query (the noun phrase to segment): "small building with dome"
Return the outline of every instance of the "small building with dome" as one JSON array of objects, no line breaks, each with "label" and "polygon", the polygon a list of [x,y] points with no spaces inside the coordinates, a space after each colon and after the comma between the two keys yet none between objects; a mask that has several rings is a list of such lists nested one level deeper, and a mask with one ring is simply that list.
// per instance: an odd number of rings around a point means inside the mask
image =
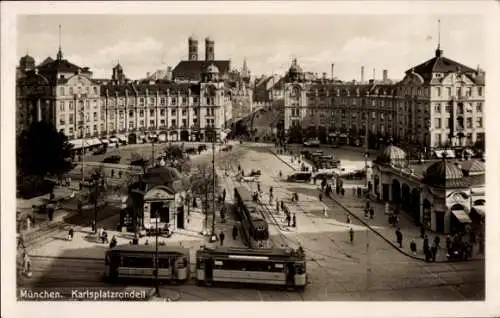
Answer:
[{"label": "small building with dome", "polygon": [[485,205],[485,163],[478,160],[461,160],[444,158],[427,162],[408,160],[404,151],[393,145],[388,145],[373,163],[369,189],[370,195],[384,202],[388,202],[397,208],[400,212],[409,214],[417,225],[422,225],[428,230],[438,233],[454,233],[462,231],[467,224],[475,228],[484,228]]},{"label": "small building with dome", "polygon": [[134,224],[133,218],[136,217],[136,223],[139,229],[155,229],[157,217],[158,219],[158,228],[162,229],[168,227],[171,232],[178,228],[184,228],[186,216],[185,212],[187,208],[186,203],[186,177],[180,173],[174,167],[160,166],[148,170],[140,180],[130,185],[128,189],[128,196],[126,202],[126,211],[123,211],[123,217],[129,220],[123,223]]}]

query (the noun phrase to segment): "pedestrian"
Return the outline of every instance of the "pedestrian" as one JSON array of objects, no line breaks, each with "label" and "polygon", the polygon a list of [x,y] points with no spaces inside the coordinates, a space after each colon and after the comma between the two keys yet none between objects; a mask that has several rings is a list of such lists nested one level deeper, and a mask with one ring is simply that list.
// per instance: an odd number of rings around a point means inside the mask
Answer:
[{"label": "pedestrian", "polygon": [[222,194],[222,202],[225,202],[226,194],[226,190],[224,187]]},{"label": "pedestrian", "polygon": [[114,173],[115,173],[114,169],[111,169],[111,178],[114,178]]},{"label": "pedestrian", "polygon": [[273,189],[272,185],[269,189],[269,193],[272,197],[273,193]]},{"label": "pedestrian", "polygon": [[354,231],[352,227],[349,229],[349,231],[350,243],[353,244],[354,235]]},{"label": "pedestrian", "polygon": [[395,233],[396,233],[397,242],[400,248],[404,247],[402,246],[403,236],[402,231],[401,233],[400,228],[398,228]]},{"label": "pedestrian", "polygon": [[341,191],[342,196],[346,195],[345,194],[345,190],[342,186]]},{"label": "pedestrian", "polygon": [[351,223],[350,215],[347,214],[346,216],[347,216],[346,220],[346,224],[350,225]]},{"label": "pedestrian", "polygon": [[279,202],[280,201],[276,200],[276,212],[278,215],[280,211],[280,207]]},{"label": "pedestrian", "polygon": [[294,227],[295,229],[296,225],[296,217],[295,212],[292,217],[292,227]]},{"label": "pedestrian", "polygon": [[77,204],[78,215],[79,213],[80,217],[83,213],[83,205],[80,199]]},{"label": "pedestrian", "polygon": [[447,235],[446,239],[446,243],[447,255],[451,256],[452,252],[452,240],[450,235]]},{"label": "pedestrian", "polygon": [[328,215],[326,207],[323,207],[323,213],[324,217],[328,217]]},{"label": "pedestrian", "polygon": [[236,224],[233,225],[232,234],[233,240],[236,240],[238,235],[238,229]]},{"label": "pedestrian", "polygon": [[269,195],[269,204],[272,204],[273,199],[273,195],[271,192]]},{"label": "pedestrian", "polygon": [[399,217],[396,215],[394,219],[394,226],[398,226],[399,224]]},{"label": "pedestrian", "polygon": [[68,240],[71,241],[72,241],[74,234],[74,229],[71,227],[68,232]]},{"label": "pedestrian", "polygon": [[322,193],[319,193],[319,197],[318,195],[319,201],[322,201]]},{"label": "pedestrian", "polygon": [[286,218],[287,226],[290,227],[291,219],[290,215],[287,215]]},{"label": "pedestrian", "polygon": [[91,228],[93,233],[96,233],[96,224],[95,220],[92,220],[91,224]]},{"label": "pedestrian", "polygon": [[257,190],[260,194],[261,191],[261,187],[260,183],[257,183]]},{"label": "pedestrian", "polygon": [[221,233],[219,235],[220,242],[220,246],[223,246],[223,242],[224,242],[225,235],[223,231],[221,231]]},{"label": "pedestrian", "polygon": [[120,170],[118,173],[120,180],[122,177],[122,173],[124,173]]},{"label": "pedestrian", "polygon": [[359,187],[357,187],[357,195],[359,199],[361,196],[361,188]]},{"label": "pedestrian", "polygon": [[114,248],[117,244],[117,241],[115,236],[113,234],[113,236],[110,242],[110,248]]},{"label": "pedestrian", "polygon": [[374,217],[374,209],[372,206],[370,209],[370,219],[373,219]]},{"label": "pedestrian", "polygon": [[147,238],[144,244],[145,245],[149,245],[149,241]]},{"label": "pedestrian", "polygon": [[434,239],[434,244],[438,250],[439,248],[440,250],[440,238],[437,234]]},{"label": "pedestrian", "polygon": [[436,261],[437,247],[434,243],[431,248],[431,257],[433,262],[435,262]]},{"label": "pedestrian", "polygon": [[27,277],[31,277],[32,273],[31,270],[31,261],[27,252],[25,251],[24,250],[23,257],[23,272]]},{"label": "pedestrian", "polygon": [[428,237],[426,234],[424,237],[423,243],[423,247],[424,253],[427,252],[428,252],[429,248],[429,242]]},{"label": "pedestrian", "polygon": [[279,177],[282,178],[282,171],[280,169],[279,173]]},{"label": "pedestrian", "polygon": [[417,246],[414,240],[412,239],[410,243],[410,249],[412,253],[415,257],[415,254],[416,256]]}]

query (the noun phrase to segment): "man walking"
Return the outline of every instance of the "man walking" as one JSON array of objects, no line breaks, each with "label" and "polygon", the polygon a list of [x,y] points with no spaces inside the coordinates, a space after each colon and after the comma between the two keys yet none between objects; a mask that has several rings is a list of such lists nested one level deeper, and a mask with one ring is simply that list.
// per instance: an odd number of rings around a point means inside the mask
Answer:
[{"label": "man walking", "polygon": [[354,232],[352,226],[349,230],[350,243],[353,244],[354,234]]},{"label": "man walking", "polygon": [[370,219],[373,219],[374,217],[374,208],[372,207],[371,206],[369,211],[370,217]]},{"label": "man walking", "polygon": [[225,235],[223,231],[221,231],[221,233],[219,235],[220,242],[220,246],[223,246],[223,242],[225,237]]},{"label": "man walking", "polygon": [[402,244],[403,236],[400,230],[400,229],[399,227],[396,231],[396,234],[397,242],[400,248],[402,248]]},{"label": "man walking", "polygon": [[296,217],[295,212],[292,217],[292,227],[294,227],[295,229],[296,225]]},{"label": "man walking", "polygon": [[232,232],[233,240],[236,240],[238,235],[238,229],[236,224],[234,224],[233,227]]}]

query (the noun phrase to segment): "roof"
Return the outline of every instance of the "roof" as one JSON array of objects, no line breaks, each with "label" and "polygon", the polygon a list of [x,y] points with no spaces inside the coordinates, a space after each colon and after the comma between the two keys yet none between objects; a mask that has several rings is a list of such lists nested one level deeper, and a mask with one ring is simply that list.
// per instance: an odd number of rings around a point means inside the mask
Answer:
[{"label": "roof", "polygon": [[482,162],[478,160],[469,160],[461,162],[461,169],[469,173],[477,174],[478,173],[484,173],[485,171],[485,164]]},{"label": "roof", "polygon": [[40,63],[37,67],[41,67],[53,61],[53,60],[50,56],[48,57]]},{"label": "roof", "polygon": [[44,64],[39,65],[38,67],[40,72],[51,72],[49,71],[58,72],[76,72],[82,69],[82,68],[72,63],[65,59],[55,59],[57,60],[48,61]]},{"label": "roof", "polygon": [[174,82],[157,80],[154,84],[144,83],[134,83],[120,84],[108,83],[101,86],[101,95],[104,96],[115,96],[113,95],[125,96],[126,92],[132,96],[136,94],[139,95],[145,95],[147,90],[148,94],[153,95],[157,93],[165,95],[175,95],[179,93],[186,96],[190,90],[192,94],[199,94],[200,90],[199,84],[187,83],[176,83]]},{"label": "roof", "polygon": [[[154,243],[153,244],[147,245],[135,245],[127,244],[119,245],[109,250],[113,251],[117,251],[138,252],[154,252],[156,251],[156,247]],[[189,249],[185,248],[168,246],[164,245],[158,245],[158,248],[159,252],[168,252],[185,254],[189,255]]]},{"label": "roof", "polygon": [[218,69],[221,76],[227,75],[230,71],[230,60],[216,60],[210,61],[198,60],[196,61],[180,61],[177,65],[173,70],[173,79],[181,79],[198,81],[202,81],[202,75],[207,69],[208,65],[214,64]]},{"label": "roof", "polygon": [[409,74],[413,72],[418,74],[422,76],[427,81],[432,78],[431,74],[434,73],[464,72],[467,73],[477,73],[476,70],[470,68],[462,64],[442,56],[442,52],[438,49],[436,52],[436,56],[406,71],[406,74]]},{"label": "roof", "polygon": [[388,145],[384,150],[377,158],[376,161],[380,163],[388,163],[398,165],[406,165],[406,153],[400,148],[393,145]]},{"label": "roof", "polygon": [[458,164],[447,160],[443,160],[433,164],[427,168],[424,177],[424,182],[432,186],[445,187],[465,187],[469,185],[464,176]]}]

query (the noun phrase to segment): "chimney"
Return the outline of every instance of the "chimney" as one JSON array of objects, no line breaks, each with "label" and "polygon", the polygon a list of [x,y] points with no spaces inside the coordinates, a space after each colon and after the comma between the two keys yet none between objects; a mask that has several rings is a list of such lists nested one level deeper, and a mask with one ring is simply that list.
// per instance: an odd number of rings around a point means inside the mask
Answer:
[{"label": "chimney", "polygon": [[389,70],[385,69],[383,71],[383,81],[387,81],[388,79],[388,71]]},{"label": "chimney", "polygon": [[361,66],[361,78],[360,80],[362,85],[364,82],[364,66]]},{"label": "chimney", "polygon": [[331,66],[331,78],[333,82],[334,79],[334,63],[332,63]]}]

